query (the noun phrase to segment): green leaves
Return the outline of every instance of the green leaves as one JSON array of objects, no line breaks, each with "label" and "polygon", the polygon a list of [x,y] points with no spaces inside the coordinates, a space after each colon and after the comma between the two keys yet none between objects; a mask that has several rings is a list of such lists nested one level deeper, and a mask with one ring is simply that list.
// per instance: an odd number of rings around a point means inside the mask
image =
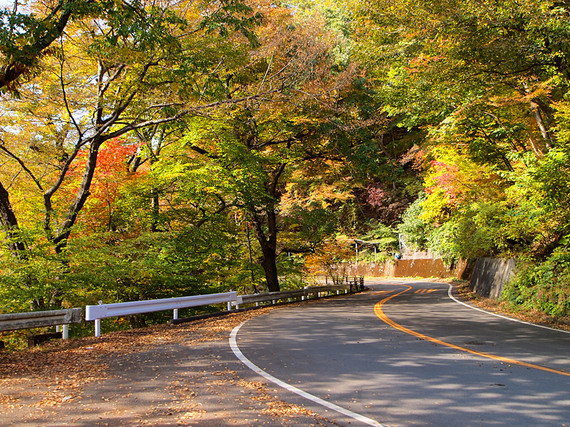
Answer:
[{"label": "green leaves", "polygon": [[240,0],[220,0],[216,2],[210,2],[206,9],[206,17],[200,22],[200,28],[204,29],[208,32],[216,32],[221,36],[225,37],[234,32],[239,32],[243,34],[249,42],[251,47],[259,47],[259,43],[254,31],[255,27],[261,24],[263,20],[263,14],[254,12],[251,7],[247,5]]},{"label": "green leaves", "polygon": [[25,242],[25,249],[17,257],[4,246],[0,247],[0,258],[2,262],[2,268],[0,272],[0,298],[3,312],[37,311],[61,308],[63,301],[73,294],[75,290],[70,282],[58,281],[65,276],[68,271],[65,254],[55,254],[51,245],[42,235],[42,231],[25,231],[19,232],[18,242]]},{"label": "green leaves", "polygon": [[505,285],[503,298],[522,310],[530,310],[548,314],[556,319],[570,316],[570,254],[567,247],[558,250],[545,260],[539,263],[531,259],[522,260],[519,262],[515,278]]}]

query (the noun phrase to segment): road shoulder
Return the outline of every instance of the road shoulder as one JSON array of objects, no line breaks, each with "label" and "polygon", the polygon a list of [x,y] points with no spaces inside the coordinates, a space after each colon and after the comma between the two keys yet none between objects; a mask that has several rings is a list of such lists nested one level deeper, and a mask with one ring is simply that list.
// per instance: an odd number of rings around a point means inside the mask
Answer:
[{"label": "road shoulder", "polygon": [[232,354],[228,344],[228,336],[232,329],[250,317],[265,314],[270,308],[174,326],[164,325],[144,329],[106,334],[99,339],[87,338],[54,343],[42,348],[14,353],[0,353],[0,409],[4,425],[143,425],[248,425],[313,425],[329,426],[333,423],[299,406],[289,404],[277,398],[272,386],[250,374]]}]

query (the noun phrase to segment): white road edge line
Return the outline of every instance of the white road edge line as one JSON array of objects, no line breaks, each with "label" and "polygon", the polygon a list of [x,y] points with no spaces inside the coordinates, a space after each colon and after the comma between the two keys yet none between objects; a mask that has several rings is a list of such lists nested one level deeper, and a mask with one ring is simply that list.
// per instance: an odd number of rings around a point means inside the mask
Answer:
[{"label": "white road edge line", "polygon": [[280,380],[264,371],[253,363],[243,355],[237,344],[237,334],[239,330],[246,322],[244,322],[233,329],[230,335],[229,341],[231,349],[235,355],[240,361],[257,374],[260,375],[269,381],[283,388],[315,403],[347,416],[368,425],[378,427],[383,427],[383,425],[372,419],[356,413],[315,396]]},{"label": "white road edge line", "polygon": [[536,324],[516,319],[501,315],[470,305],[455,298],[452,294],[452,285],[448,283],[448,295],[451,299],[457,303],[465,306],[471,309],[475,310],[494,316],[511,321],[540,328],[563,333],[570,334],[570,332],[562,329],[557,329],[546,326]]}]

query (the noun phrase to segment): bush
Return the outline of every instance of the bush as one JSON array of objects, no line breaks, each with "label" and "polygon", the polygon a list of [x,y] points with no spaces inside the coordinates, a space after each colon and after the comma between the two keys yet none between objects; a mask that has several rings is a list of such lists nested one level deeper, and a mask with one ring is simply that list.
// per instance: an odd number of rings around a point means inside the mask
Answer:
[{"label": "bush", "polygon": [[413,250],[424,250],[427,246],[427,236],[432,227],[421,218],[423,210],[423,206],[422,206],[426,199],[425,193],[421,192],[415,202],[412,203],[404,213],[401,218],[402,222],[398,226],[399,233],[403,235],[405,239],[411,245]]},{"label": "bush", "polygon": [[561,317],[570,316],[570,251],[564,250],[553,253],[546,261],[539,263],[532,260],[527,262],[517,273],[513,280],[506,284],[502,298],[514,305],[525,309],[536,310],[555,317]]}]

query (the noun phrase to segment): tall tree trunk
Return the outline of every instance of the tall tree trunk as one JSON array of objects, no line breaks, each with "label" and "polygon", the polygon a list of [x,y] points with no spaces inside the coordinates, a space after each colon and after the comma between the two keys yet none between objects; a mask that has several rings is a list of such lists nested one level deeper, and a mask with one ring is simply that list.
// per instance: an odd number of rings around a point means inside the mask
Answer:
[{"label": "tall tree trunk", "polygon": [[65,219],[57,235],[53,240],[56,252],[61,253],[66,246],[73,227],[81,210],[82,209],[90,194],[90,190],[96,166],[99,149],[104,140],[100,138],[91,142],[90,149],[81,184],[74,200],[69,208]]},{"label": "tall tree trunk", "polygon": [[9,194],[5,187],[0,182],[0,221],[5,231],[7,240],[9,241],[8,245],[14,256],[21,257],[26,247],[19,237],[19,225],[16,217],[9,200]]},{"label": "tall tree trunk", "polygon": [[160,231],[159,225],[160,203],[159,194],[155,189],[151,189],[151,212],[152,217],[151,222],[150,231],[154,233]]},{"label": "tall tree trunk", "polygon": [[264,256],[264,269],[268,288],[270,292],[275,292],[280,290],[280,286],[278,278],[277,265],[277,232],[278,234],[275,207],[272,203],[268,208],[268,212],[266,213],[267,219],[268,237],[266,246],[263,250]]},{"label": "tall tree trunk", "polygon": [[261,247],[262,253],[262,261],[261,263],[265,273],[267,286],[270,292],[276,292],[280,290],[277,267],[277,238],[278,232],[276,207],[279,202],[281,195],[278,188],[279,179],[285,169],[286,164],[282,163],[272,173],[271,179],[267,186],[267,190],[273,201],[268,203],[264,207],[264,216],[255,212],[252,213],[254,227],[256,232],[256,236]]},{"label": "tall tree trunk", "polygon": [[258,293],[257,287],[255,284],[255,276],[253,266],[253,254],[251,242],[250,229],[250,225],[251,224],[247,223],[247,235],[248,249],[249,261],[252,285],[255,293]]},{"label": "tall tree trunk", "polygon": [[263,251],[264,253],[262,265],[265,273],[267,287],[270,292],[276,292],[280,291],[280,286],[278,277],[277,266],[277,255],[275,250],[268,248],[268,251]]},{"label": "tall tree trunk", "polygon": [[549,149],[553,147],[555,142],[553,137],[544,120],[542,110],[539,104],[534,101],[530,101],[530,107],[533,114],[538,127],[540,131],[541,135],[545,142],[546,148]]},{"label": "tall tree trunk", "polygon": [[[277,240],[276,215],[274,209],[269,209],[266,213],[265,218],[257,214],[253,214],[253,223],[255,230],[257,239],[260,245],[262,252],[262,257],[261,264],[265,274],[267,288],[271,292],[276,292],[280,290],[277,268]],[[266,226],[267,230],[264,229]]]},{"label": "tall tree trunk", "polygon": [[[549,127],[549,121],[548,106],[538,98],[532,95],[532,91],[526,83],[524,83],[523,88],[515,89],[521,94],[528,99],[530,109],[533,115],[538,128],[543,139],[547,150],[548,150],[555,146],[556,140]],[[540,153],[543,150],[538,150],[535,148],[534,141],[530,140],[533,146],[533,150]]]},{"label": "tall tree trunk", "polygon": [[[159,219],[160,211],[160,197],[159,190],[153,186],[150,191],[151,201],[151,213],[152,217],[151,222],[151,232],[156,232],[160,231],[160,223]],[[149,157],[150,169],[152,171],[160,153],[160,145],[158,149],[154,152],[151,144],[147,142],[146,144],[151,154]]]}]

